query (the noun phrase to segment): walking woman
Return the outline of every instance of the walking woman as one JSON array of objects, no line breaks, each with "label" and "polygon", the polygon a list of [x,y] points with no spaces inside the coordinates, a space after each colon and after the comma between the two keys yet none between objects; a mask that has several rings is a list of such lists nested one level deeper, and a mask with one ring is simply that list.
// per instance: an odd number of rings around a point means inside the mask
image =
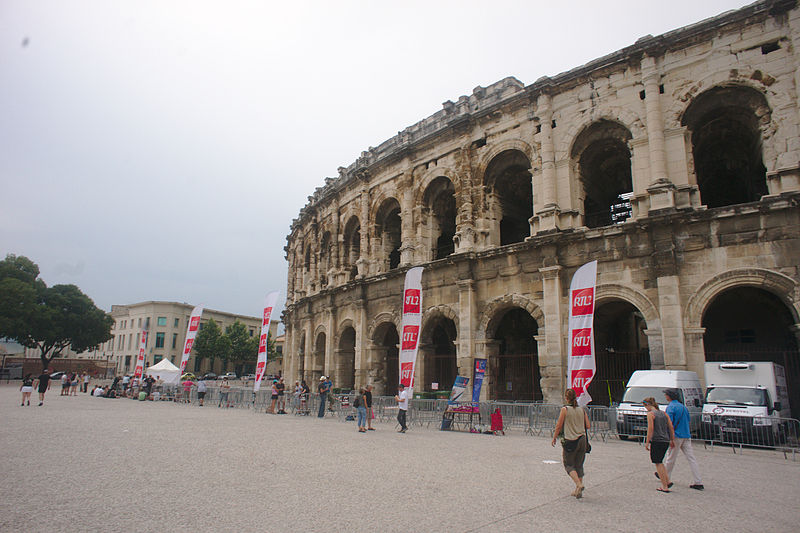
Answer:
[{"label": "walking woman", "polygon": [[357,412],[358,432],[367,433],[366,425],[367,413],[365,393],[365,389],[361,387],[358,394],[355,398],[353,404]]},{"label": "walking woman", "polygon": [[568,388],[565,392],[565,406],[561,409],[551,445],[555,446],[556,440],[563,431],[562,444],[563,449],[562,454],[563,464],[566,471],[575,484],[575,490],[570,494],[578,499],[582,498],[584,487],[583,479],[584,475],[584,463],[587,446],[587,439],[586,432],[591,426],[587,413],[583,408],[578,406],[575,391]]},{"label": "walking woman", "polygon": [[269,407],[266,413],[275,414],[275,408],[278,398],[278,380],[273,380],[271,388],[271,402]]},{"label": "walking woman", "polygon": [[660,411],[658,404],[652,396],[644,399],[643,403],[647,411],[647,425],[646,448],[650,453],[651,462],[656,465],[658,476],[661,482],[661,486],[656,489],[661,492],[672,492],[669,490],[673,483],[669,479],[667,470],[663,463],[665,454],[669,448],[675,445],[674,429],[671,420],[665,413]]},{"label": "walking woman", "polygon": [[20,390],[22,393],[22,401],[21,406],[24,406],[27,400],[27,405],[30,406],[30,397],[33,391],[33,384],[34,380],[31,373],[29,373],[23,378]]}]

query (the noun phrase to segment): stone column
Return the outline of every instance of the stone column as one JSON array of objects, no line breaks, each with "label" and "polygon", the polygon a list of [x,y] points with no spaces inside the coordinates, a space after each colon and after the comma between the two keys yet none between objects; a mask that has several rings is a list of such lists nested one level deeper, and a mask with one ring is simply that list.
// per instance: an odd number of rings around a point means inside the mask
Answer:
[{"label": "stone column", "polygon": [[365,300],[359,300],[355,302],[357,322],[354,326],[355,331],[354,380],[354,387],[357,388],[367,384],[367,378],[370,367],[368,344],[370,344],[367,332],[368,324],[367,305]]},{"label": "stone column", "polygon": [[360,256],[356,263],[358,270],[358,279],[363,278],[369,275],[369,232],[372,224],[369,218],[369,194],[368,190],[365,186],[361,192],[360,233]]},{"label": "stone column", "polygon": [[645,55],[641,61],[642,79],[645,91],[646,122],[649,148],[650,184],[647,188],[650,204],[649,209],[651,213],[666,209],[675,209],[675,186],[669,178],[666,165],[666,149],[664,131],[664,124],[660,100],[660,84],[661,76],[655,58]]},{"label": "stone column", "polygon": [[[537,337],[537,342],[540,350],[538,356],[541,375],[541,388],[545,401],[554,401],[561,398],[564,388],[567,365],[567,354],[564,348],[562,330],[564,322],[562,310],[562,290],[561,275],[562,267],[558,265],[543,267],[538,270],[542,276],[543,294],[543,311],[545,318],[544,328],[539,329],[540,333]],[[539,338],[543,331],[544,339]]]},{"label": "stone column", "polygon": [[542,207],[531,219],[531,234],[559,231],[559,218],[560,210],[557,199],[557,176],[555,166],[555,156],[552,129],[553,115],[550,96],[542,93],[537,99],[537,114],[539,115],[541,130],[539,134],[541,145],[542,175],[542,191],[533,191],[534,199],[537,193],[541,195]]},{"label": "stone column", "polygon": [[[415,209],[413,203],[413,178],[408,172],[405,177],[398,184],[402,191],[400,200],[401,204],[401,227],[400,266],[406,266],[411,265],[414,261],[415,241],[416,243],[414,227],[415,223],[414,216]],[[416,221],[417,225],[420,222]]]},{"label": "stone column", "polygon": [[684,338],[684,332],[681,308],[681,302],[679,286],[679,279],[677,275],[665,275],[657,278],[659,314],[661,318],[664,346],[664,361],[666,369],[679,370],[685,370],[687,366],[686,348]]},{"label": "stone column", "polygon": [[365,385],[371,384],[374,388],[374,394],[379,396],[384,394],[386,387],[385,379],[386,357],[386,350],[383,346],[379,346],[368,340],[364,341],[365,346],[364,350],[367,355],[366,370],[366,381]]},{"label": "stone column", "polygon": [[648,328],[643,331],[647,338],[651,369],[664,369],[665,367],[663,343],[663,333],[661,328]]},{"label": "stone column", "polygon": [[706,329],[702,327],[685,327],[684,332],[686,350],[687,370],[692,370],[696,372],[702,382],[704,378],[704,365],[705,361],[704,340],[704,334]]},{"label": "stone column", "polygon": [[474,349],[473,340],[477,336],[477,322],[478,317],[477,306],[477,297],[475,291],[475,282],[471,279],[456,280],[458,291],[458,313],[457,364],[459,375],[471,378],[472,359],[474,355]]},{"label": "stone column", "polygon": [[[339,360],[338,353],[335,352],[336,339],[335,310],[333,306],[326,306],[322,313],[327,332],[326,339],[325,359],[324,363],[323,374],[327,375],[337,368],[337,364]],[[336,387],[336,382],[333,383]]]},{"label": "stone column", "polygon": [[480,401],[487,401],[495,399],[496,387],[499,386],[496,382],[497,376],[494,374],[497,367],[497,358],[500,348],[500,342],[492,339],[475,340],[476,348],[476,356],[470,360],[470,370],[466,377],[469,377],[470,389],[468,398],[472,398],[474,382],[472,367],[475,358],[487,358],[487,366],[479,398]]}]

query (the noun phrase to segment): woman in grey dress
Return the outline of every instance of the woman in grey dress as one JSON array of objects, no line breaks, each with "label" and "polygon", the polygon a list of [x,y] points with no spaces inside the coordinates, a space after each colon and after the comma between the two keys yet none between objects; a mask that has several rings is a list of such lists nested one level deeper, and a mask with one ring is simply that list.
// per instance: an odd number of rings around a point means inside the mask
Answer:
[{"label": "woman in grey dress", "polygon": [[568,388],[565,392],[565,405],[561,410],[554,432],[554,436],[551,445],[555,446],[556,441],[563,431],[562,444],[563,449],[562,456],[564,468],[575,484],[575,490],[570,494],[578,499],[582,498],[584,487],[583,479],[584,475],[584,463],[587,446],[587,439],[586,432],[591,426],[588,416],[584,409],[578,406],[575,391]]},{"label": "woman in grey dress", "polygon": [[643,404],[647,410],[647,425],[646,448],[650,453],[651,462],[655,465],[662,486],[656,489],[661,492],[670,492],[670,488],[673,484],[669,479],[667,470],[663,463],[664,456],[669,448],[675,446],[674,433],[674,429],[670,419],[664,412],[660,411],[658,404],[654,398],[644,398]]}]

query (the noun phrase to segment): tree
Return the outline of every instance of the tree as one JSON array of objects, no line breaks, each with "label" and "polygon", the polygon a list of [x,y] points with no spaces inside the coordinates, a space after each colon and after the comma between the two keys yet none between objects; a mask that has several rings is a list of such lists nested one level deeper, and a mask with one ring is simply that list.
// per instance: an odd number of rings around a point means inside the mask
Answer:
[{"label": "tree", "polygon": [[57,357],[68,347],[77,353],[81,353],[110,339],[113,317],[96,307],[92,300],[75,285],[56,285],[48,288],[42,279],[38,279],[39,267],[26,257],[9,254],[0,264],[0,336],[15,340],[25,347],[39,349],[43,368],[47,368],[52,360]]},{"label": "tree", "polygon": [[192,346],[192,350],[196,358],[201,360],[205,358],[210,358],[212,369],[216,358],[228,360],[231,348],[230,339],[223,335],[219,325],[212,317],[208,322],[203,325],[202,329],[198,332],[196,337]]},{"label": "tree", "polygon": [[245,325],[236,319],[233,325],[226,328],[226,335],[230,341],[231,345],[231,349],[230,360],[236,363],[244,363],[255,362],[258,351],[258,337],[250,335]]}]

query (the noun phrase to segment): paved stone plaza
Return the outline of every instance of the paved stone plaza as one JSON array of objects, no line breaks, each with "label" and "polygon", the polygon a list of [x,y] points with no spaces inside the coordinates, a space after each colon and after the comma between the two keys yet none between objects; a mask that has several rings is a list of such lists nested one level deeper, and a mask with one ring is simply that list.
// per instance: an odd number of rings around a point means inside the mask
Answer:
[{"label": "paved stone plaza", "polygon": [[569,496],[572,486],[560,464],[560,448],[550,448],[549,438],[524,436],[519,432],[502,437],[414,428],[405,435],[396,434],[392,424],[377,424],[377,431],[359,434],[354,423],[342,423],[337,420],[256,414],[251,411],[88,397],[59,397],[57,388],[50,390],[44,407],[19,407],[18,382],[0,386],[2,470],[1,531],[404,531],[787,531],[796,530],[800,517],[800,461],[785,460],[778,452],[749,450],[737,456],[730,449],[696,450],[707,490],[691,491],[686,458],[679,458],[674,475],[676,485],[672,494],[660,494],[645,449],[633,442],[596,442],[587,462],[586,493],[580,502]]}]

